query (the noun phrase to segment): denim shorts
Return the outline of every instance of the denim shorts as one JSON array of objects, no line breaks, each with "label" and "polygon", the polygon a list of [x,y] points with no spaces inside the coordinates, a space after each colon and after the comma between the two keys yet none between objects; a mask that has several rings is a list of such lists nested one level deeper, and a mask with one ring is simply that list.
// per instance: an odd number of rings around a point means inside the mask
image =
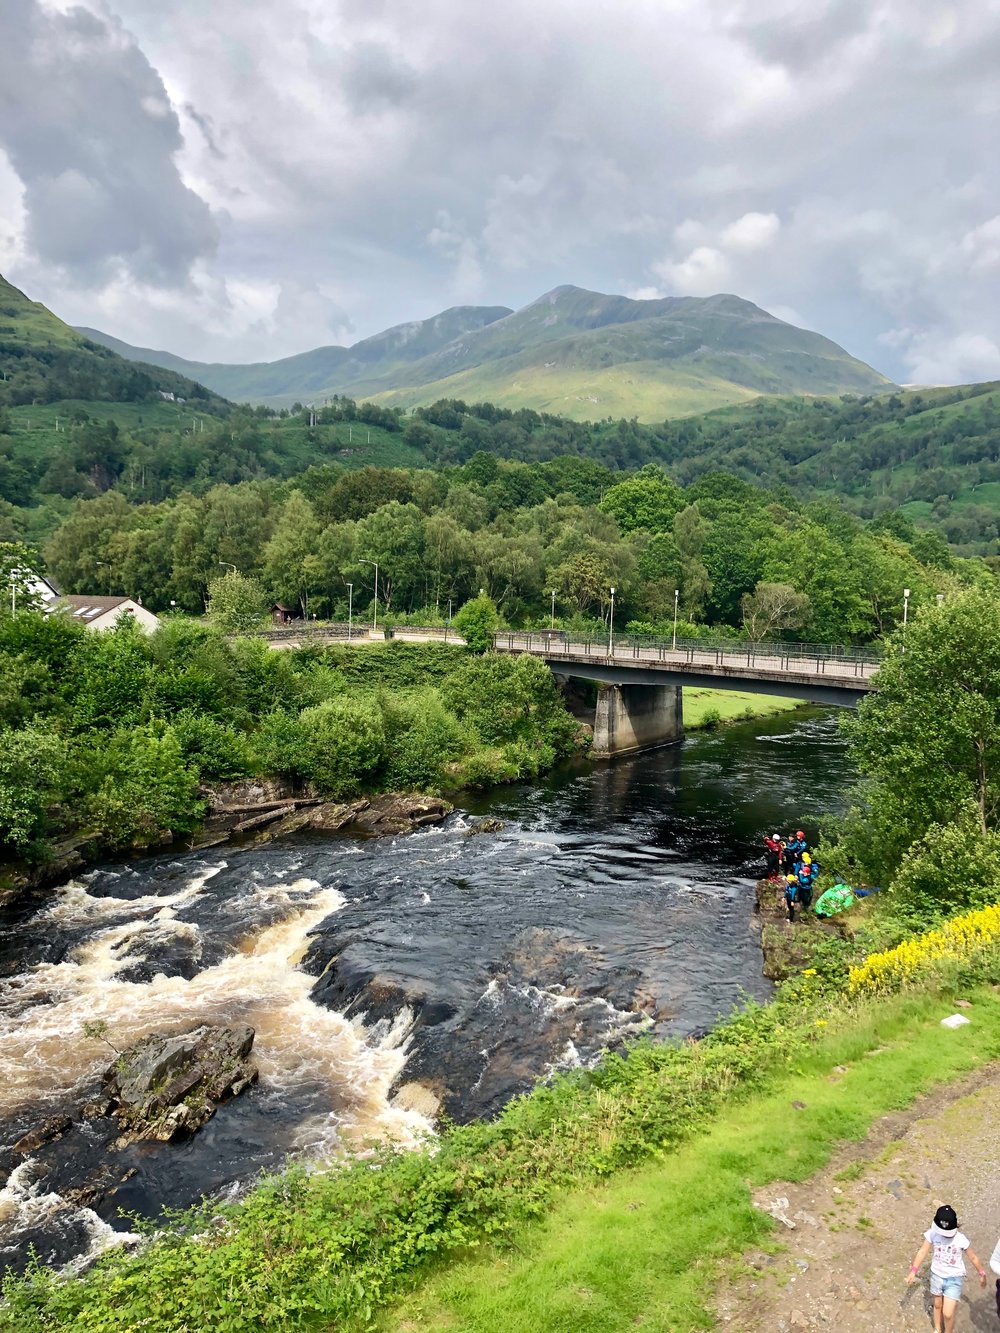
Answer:
[{"label": "denim shorts", "polygon": [[964,1276],[941,1277],[932,1273],[930,1280],[930,1290],[932,1295],[945,1297],[957,1301],[961,1298]]}]

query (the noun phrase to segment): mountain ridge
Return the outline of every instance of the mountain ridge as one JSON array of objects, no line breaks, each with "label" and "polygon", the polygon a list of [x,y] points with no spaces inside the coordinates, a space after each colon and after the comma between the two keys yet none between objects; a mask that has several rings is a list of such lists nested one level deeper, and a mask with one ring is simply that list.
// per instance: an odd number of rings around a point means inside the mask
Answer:
[{"label": "mountain ridge", "polygon": [[153,349],[132,347],[93,328],[85,335],[123,355],[180,371],[228,397],[280,407],[342,395],[408,408],[446,397],[538,408],[581,419],[623,415],[649,421],[694,414],[767,394],[822,396],[879,392],[893,388],[892,382],[823,335],[794,327],[734,293],[642,299],[595,292],[564,283],[515,311],[505,307],[453,307],[428,320],[403,323],[351,346],[317,348],[275,361],[245,364],[191,362]]}]

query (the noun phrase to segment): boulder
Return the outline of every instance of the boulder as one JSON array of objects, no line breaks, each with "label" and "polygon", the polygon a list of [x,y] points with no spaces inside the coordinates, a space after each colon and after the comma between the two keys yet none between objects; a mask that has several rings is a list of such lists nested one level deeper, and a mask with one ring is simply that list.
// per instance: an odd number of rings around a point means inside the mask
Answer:
[{"label": "boulder", "polygon": [[50,1117],[39,1126],[23,1135],[13,1146],[13,1151],[20,1154],[28,1154],[36,1151],[44,1145],[61,1137],[71,1127],[73,1122],[70,1117],[64,1114],[57,1114]]},{"label": "boulder", "polygon": [[427,824],[440,822],[454,809],[449,803],[439,798],[414,794],[389,793],[384,795],[373,797],[367,807],[352,820],[352,827],[362,832],[375,836],[392,835],[411,831],[415,828]]},{"label": "boulder", "polygon": [[251,1027],[226,1028],[203,1025],[187,1033],[169,1037],[150,1035],[119,1056],[104,1077],[107,1103],[123,1129],[125,1141],[152,1139],[166,1141],[182,1133],[193,1133],[210,1119],[221,1102],[240,1093],[257,1079],[258,1069],[248,1058],[256,1035]]}]

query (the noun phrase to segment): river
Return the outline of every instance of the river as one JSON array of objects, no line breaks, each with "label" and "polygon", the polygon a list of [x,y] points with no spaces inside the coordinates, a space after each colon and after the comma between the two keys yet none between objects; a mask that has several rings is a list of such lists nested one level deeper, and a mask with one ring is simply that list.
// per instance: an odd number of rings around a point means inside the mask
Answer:
[{"label": "river", "polygon": [[[231,1194],[293,1153],[320,1160],[377,1135],[415,1142],[438,1107],[460,1120],[493,1113],[541,1074],[587,1062],[632,1033],[689,1034],[703,1030],[746,995],[767,996],[751,909],[764,832],[802,827],[814,836],[820,816],[841,806],[845,782],[843,747],[832,711],[816,709],[690,736],[683,744],[617,763],[566,768],[537,783],[470,797],[444,824],[395,839],[312,838],[258,848],[222,848],[99,867],[57,890],[43,908],[4,922],[0,943],[0,1180],[0,1265],[21,1266],[29,1242],[47,1262],[62,1264],[92,1256],[129,1229],[118,1210],[150,1216],[208,1194]],[[108,1038],[121,1048],[149,1032],[181,1032],[201,1022],[251,1024],[261,1080],[185,1143],[114,1146],[114,1122],[89,1120],[27,1159],[10,1149],[20,1135],[52,1113],[88,1100],[113,1053],[83,1025],[106,1021]]]}]

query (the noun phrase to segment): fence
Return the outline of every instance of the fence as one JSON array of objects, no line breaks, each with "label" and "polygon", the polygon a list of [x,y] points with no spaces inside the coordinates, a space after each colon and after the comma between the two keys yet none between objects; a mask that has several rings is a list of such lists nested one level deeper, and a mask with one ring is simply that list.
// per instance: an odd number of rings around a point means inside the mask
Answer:
[{"label": "fence", "polygon": [[877,647],[857,648],[823,644],[771,642],[718,642],[696,639],[672,639],[622,634],[607,638],[575,637],[569,634],[500,632],[493,637],[497,650],[530,652],[550,657],[599,657],[616,661],[660,662],[676,666],[755,667],[770,673],[804,671],[819,675],[869,677],[881,662],[881,653]]}]

